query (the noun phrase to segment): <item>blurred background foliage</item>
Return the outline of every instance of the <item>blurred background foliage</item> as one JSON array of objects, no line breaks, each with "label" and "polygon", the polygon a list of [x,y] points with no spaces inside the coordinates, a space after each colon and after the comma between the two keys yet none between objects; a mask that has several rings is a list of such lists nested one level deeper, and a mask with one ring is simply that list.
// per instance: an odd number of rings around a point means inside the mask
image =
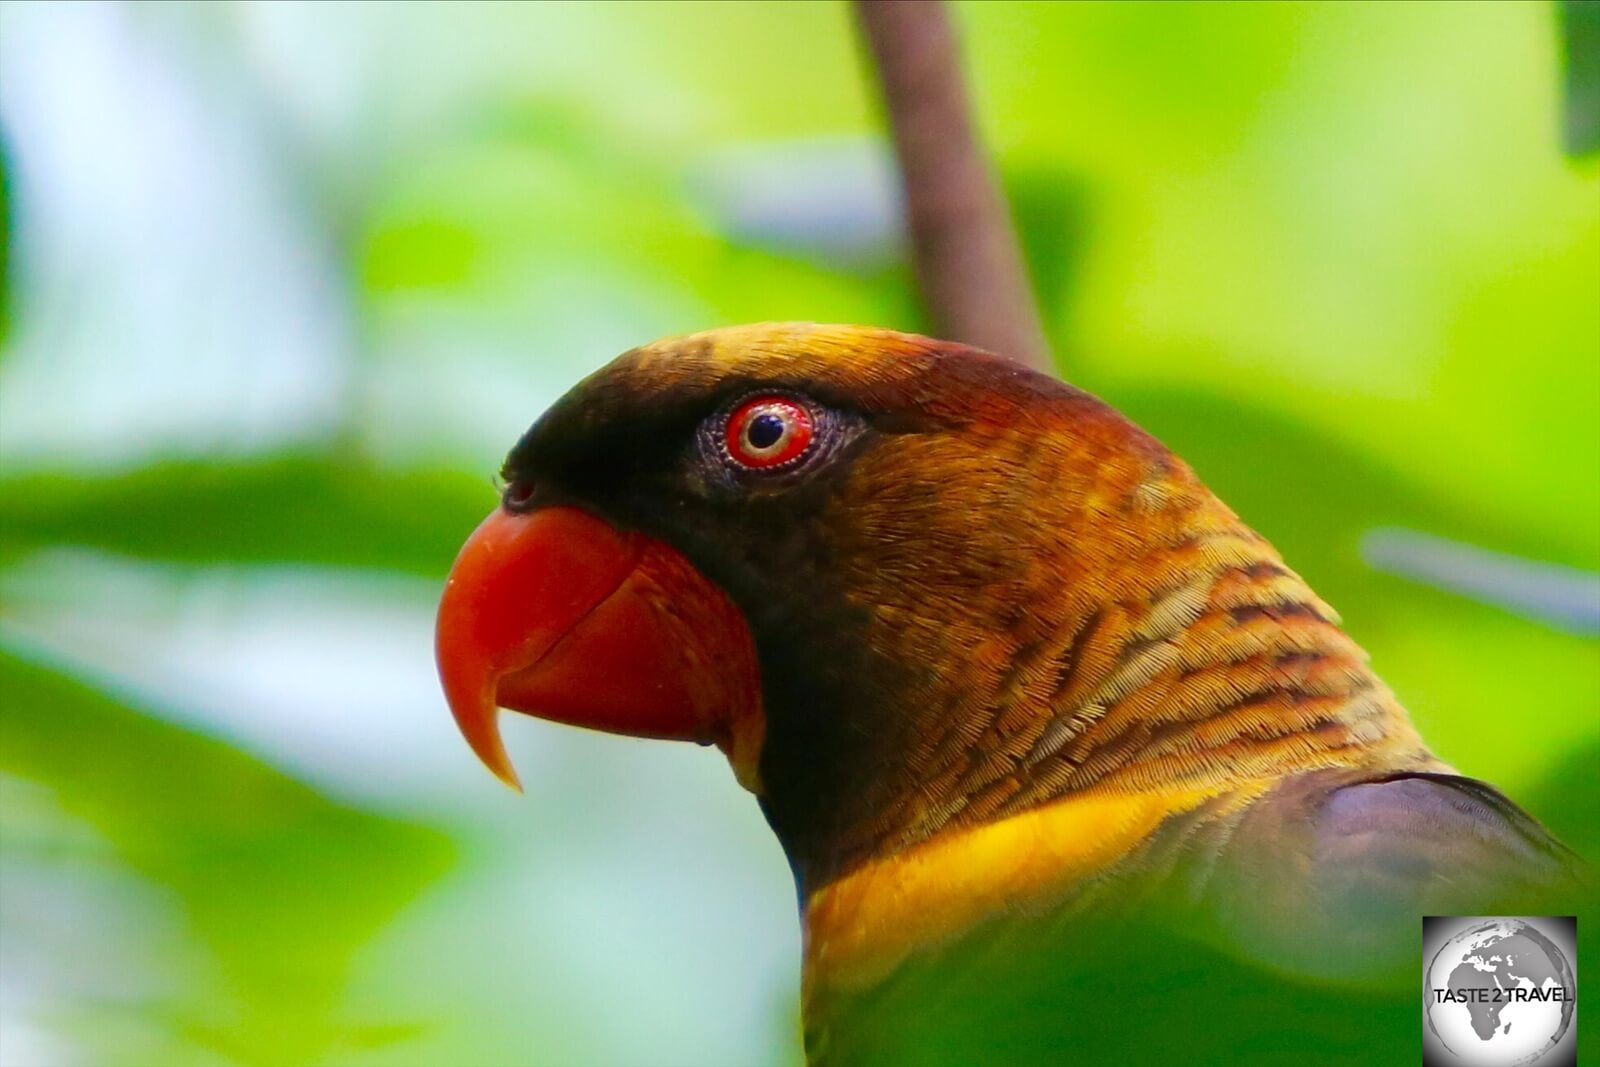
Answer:
[{"label": "blurred background foliage", "polygon": [[[798,928],[782,855],[716,753],[588,735],[526,720],[506,728],[528,797],[500,790],[458,741],[432,676],[430,610],[456,547],[494,500],[490,474],[520,430],[575,379],[625,348],[663,334],[767,318],[920,325],[899,241],[894,177],[845,5],[834,4],[7,4],[0,12],[0,143],[7,287],[0,397],[0,1063],[31,1064],[795,1062]],[[956,6],[982,126],[1004,173],[1061,370],[1165,439],[1337,606],[1443,757],[1501,785],[1594,858],[1600,735],[1600,171],[1593,156],[1564,156],[1561,86],[1594,95],[1594,68],[1564,62],[1555,10],[1539,4],[967,4]]]}]

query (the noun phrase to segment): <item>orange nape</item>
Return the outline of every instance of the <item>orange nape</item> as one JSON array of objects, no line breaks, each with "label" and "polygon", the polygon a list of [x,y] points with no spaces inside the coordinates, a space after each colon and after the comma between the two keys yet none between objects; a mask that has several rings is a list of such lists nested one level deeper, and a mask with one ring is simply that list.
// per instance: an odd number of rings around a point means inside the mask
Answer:
[{"label": "orange nape", "polygon": [[717,743],[727,751],[742,782],[754,790],[762,727],[754,647],[739,609],[674,549],[642,534],[624,531],[580,509],[558,505],[520,514],[497,508],[471,535],[454,563],[441,600],[436,629],[436,658],[445,695],[463,736],[485,765],[507,784],[521,788],[499,733],[497,708],[504,707],[554,721],[633,736]]}]

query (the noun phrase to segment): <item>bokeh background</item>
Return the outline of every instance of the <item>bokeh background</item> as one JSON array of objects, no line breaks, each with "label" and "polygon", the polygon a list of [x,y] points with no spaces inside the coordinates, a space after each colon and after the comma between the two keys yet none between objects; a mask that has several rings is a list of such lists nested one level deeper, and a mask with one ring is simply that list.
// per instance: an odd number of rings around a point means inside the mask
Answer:
[{"label": "bokeh background", "polygon": [[[458,544],[495,501],[491,474],[517,433],[572,382],[619,351],[660,335],[765,318],[919,325],[875,96],[844,4],[6,4],[0,11],[0,122],[7,260],[0,405],[0,1064],[796,1063],[798,927],[782,854],[716,751],[601,737],[519,718],[505,729],[528,795],[499,787],[460,743],[432,677],[430,612]],[[1541,4],[967,4],[957,5],[981,126],[1000,164],[1063,374],[1120,406],[1179,451],[1334,604],[1445,759],[1499,784],[1584,849],[1595,840],[1600,688],[1600,166],[1561,150],[1561,55],[1554,9]]]}]

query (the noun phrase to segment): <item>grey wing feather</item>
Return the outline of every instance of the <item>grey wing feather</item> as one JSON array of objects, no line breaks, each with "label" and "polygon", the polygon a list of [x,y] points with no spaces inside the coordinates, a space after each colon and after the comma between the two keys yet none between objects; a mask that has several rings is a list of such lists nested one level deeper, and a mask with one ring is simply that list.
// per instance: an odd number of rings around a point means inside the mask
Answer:
[{"label": "grey wing feather", "polygon": [[1295,970],[1335,978],[1369,978],[1415,967],[1421,917],[1427,915],[1528,913],[1533,908],[1567,908],[1585,877],[1579,859],[1492,785],[1456,775],[1418,771],[1357,778],[1348,772],[1319,772],[1292,777],[1244,812],[1214,859],[1205,900],[1223,932],[1258,957]]},{"label": "grey wing feather", "polygon": [[1427,904],[1464,906],[1561,883],[1575,874],[1578,859],[1533,819],[1492,786],[1477,780],[1448,774],[1412,772],[1344,786],[1330,792],[1317,823],[1315,849],[1318,872],[1334,896],[1364,897],[1379,892],[1421,907]]}]

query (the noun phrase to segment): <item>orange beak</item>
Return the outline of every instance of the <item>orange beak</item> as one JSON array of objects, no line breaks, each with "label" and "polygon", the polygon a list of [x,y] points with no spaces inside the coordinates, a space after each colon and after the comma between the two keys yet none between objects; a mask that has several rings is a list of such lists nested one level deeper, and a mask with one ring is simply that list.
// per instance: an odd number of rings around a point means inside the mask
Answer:
[{"label": "orange beak", "polygon": [[520,788],[499,733],[497,708],[502,706],[554,721],[633,736],[719,743],[729,753],[743,782],[753,772],[761,735],[758,677],[752,641],[739,609],[674,549],[642,534],[622,531],[584,511],[561,505],[519,514],[497,509],[473,532],[456,559],[440,602],[435,653],[446,699],[467,742],[489,769],[513,788]]}]

